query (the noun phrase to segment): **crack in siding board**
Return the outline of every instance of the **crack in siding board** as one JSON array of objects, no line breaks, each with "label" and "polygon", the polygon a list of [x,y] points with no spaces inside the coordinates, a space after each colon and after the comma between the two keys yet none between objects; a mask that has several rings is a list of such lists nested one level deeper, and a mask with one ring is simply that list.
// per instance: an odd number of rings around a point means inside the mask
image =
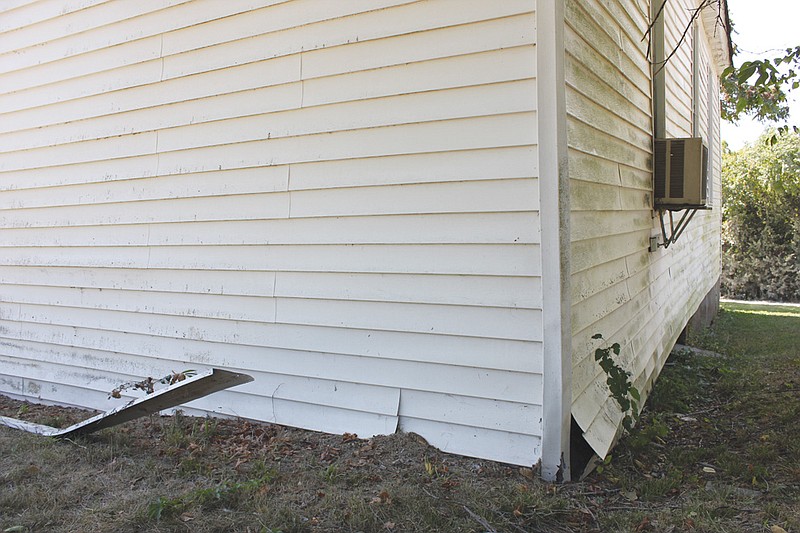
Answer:
[{"label": "crack in siding board", "polygon": [[299,70],[300,92],[301,90],[300,99],[300,108],[302,109],[304,106],[304,95],[305,81],[303,77],[303,57],[304,53],[301,48],[301,52],[298,54],[299,58]]},{"label": "crack in siding board", "polygon": [[292,164],[288,165],[287,174],[286,190],[287,194],[287,218],[292,218],[292,199],[291,182],[291,178]]},{"label": "crack in siding board", "polygon": [[281,382],[274,390],[270,396],[271,402],[272,418],[274,423],[277,423],[277,418],[275,408],[275,397],[278,391],[285,383]]},{"label": "crack in siding board", "polygon": [[164,81],[164,73],[165,63],[163,51],[164,47],[164,33],[160,33],[160,50],[159,54],[160,66],[160,70],[159,81],[162,82]]}]

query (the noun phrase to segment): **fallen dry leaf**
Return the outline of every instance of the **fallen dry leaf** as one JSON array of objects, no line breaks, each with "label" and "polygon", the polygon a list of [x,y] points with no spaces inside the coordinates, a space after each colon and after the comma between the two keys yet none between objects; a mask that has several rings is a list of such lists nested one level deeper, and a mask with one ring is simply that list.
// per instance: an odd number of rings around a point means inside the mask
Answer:
[{"label": "fallen dry leaf", "polygon": [[649,517],[644,517],[635,530],[638,533],[645,531],[650,528],[651,523]]},{"label": "fallen dry leaf", "polygon": [[387,505],[391,504],[391,498],[389,494],[385,489],[379,493],[379,495],[371,499],[370,504],[383,504]]}]

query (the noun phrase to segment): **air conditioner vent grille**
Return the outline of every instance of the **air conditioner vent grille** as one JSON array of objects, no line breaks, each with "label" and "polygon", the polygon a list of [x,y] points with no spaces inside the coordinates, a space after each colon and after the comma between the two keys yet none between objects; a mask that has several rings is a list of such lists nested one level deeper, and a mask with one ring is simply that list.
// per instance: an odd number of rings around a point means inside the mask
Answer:
[{"label": "air conditioner vent grille", "polygon": [[692,207],[706,207],[708,151],[701,138],[681,138],[677,139],[656,139],[654,147],[654,195],[656,207],[666,207],[672,209],[682,209]]},{"label": "air conditioner vent grille", "polygon": [[672,198],[680,198],[684,196],[684,176],[685,154],[685,142],[672,142],[669,156],[670,160],[669,162],[670,172],[669,196]]},{"label": "air conditioner vent grille", "polygon": [[704,144],[702,150],[702,180],[701,189],[703,192],[704,201],[705,199],[707,202],[708,182],[709,154],[708,149]]}]

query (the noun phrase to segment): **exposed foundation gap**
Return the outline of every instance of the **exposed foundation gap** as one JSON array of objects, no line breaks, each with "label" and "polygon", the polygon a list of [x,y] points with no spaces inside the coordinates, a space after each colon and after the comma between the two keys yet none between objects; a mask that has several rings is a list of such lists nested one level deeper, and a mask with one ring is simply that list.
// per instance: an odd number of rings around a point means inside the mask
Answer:
[{"label": "exposed foundation gap", "polygon": [[570,460],[572,476],[572,481],[582,480],[595,469],[602,459],[598,457],[594,451],[584,438],[582,429],[576,421],[574,417],[571,417],[570,446]]}]

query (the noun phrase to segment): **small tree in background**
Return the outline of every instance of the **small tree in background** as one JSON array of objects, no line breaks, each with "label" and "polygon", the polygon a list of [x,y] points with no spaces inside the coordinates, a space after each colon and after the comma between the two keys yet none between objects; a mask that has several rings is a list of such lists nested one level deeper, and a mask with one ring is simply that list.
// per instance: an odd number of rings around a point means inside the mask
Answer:
[{"label": "small tree in background", "polygon": [[767,132],[754,144],[735,152],[726,151],[723,156],[723,230],[722,234],[723,256],[722,293],[733,298],[800,302],[800,134],[785,130],[781,133]]}]

